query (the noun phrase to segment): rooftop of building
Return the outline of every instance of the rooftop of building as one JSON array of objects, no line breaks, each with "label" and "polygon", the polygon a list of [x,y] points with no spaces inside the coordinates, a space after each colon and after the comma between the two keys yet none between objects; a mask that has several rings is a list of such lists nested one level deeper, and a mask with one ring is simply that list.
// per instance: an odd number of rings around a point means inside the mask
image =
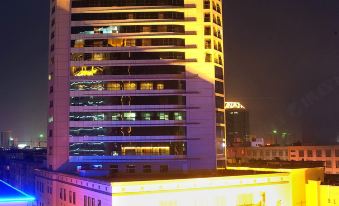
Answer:
[{"label": "rooftop of building", "polygon": [[229,170],[219,170],[217,171],[206,171],[184,172],[179,172],[157,173],[150,173],[144,174],[146,173],[124,174],[114,174],[109,176],[101,177],[93,177],[96,179],[105,181],[116,182],[142,181],[162,180],[181,179],[201,178],[218,177],[229,176],[227,177],[234,176],[254,175],[259,174],[267,174],[276,173],[274,172],[267,172],[247,170],[243,171]]},{"label": "rooftop of building", "polygon": [[10,203],[15,202],[30,202],[34,201],[35,198],[26,194],[12,186],[5,182],[1,180],[0,181],[0,204]]},{"label": "rooftop of building", "polygon": [[273,160],[251,160],[251,161],[244,163],[228,163],[228,166],[235,167],[244,167],[261,168],[288,169],[296,169],[307,168],[324,167],[324,162],[322,161],[293,161]]}]

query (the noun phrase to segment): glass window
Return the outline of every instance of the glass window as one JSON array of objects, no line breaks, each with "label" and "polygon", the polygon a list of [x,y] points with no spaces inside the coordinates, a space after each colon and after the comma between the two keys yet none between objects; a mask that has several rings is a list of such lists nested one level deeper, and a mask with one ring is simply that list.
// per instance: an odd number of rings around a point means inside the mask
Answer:
[{"label": "glass window", "polygon": [[153,90],[153,83],[151,82],[142,82],[140,85],[140,90]]},{"label": "glass window", "polygon": [[266,150],[265,154],[266,156],[270,156],[270,150]]},{"label": "glass window", "polygon": [[152,115],[150,115],[152,114],[148,112],[144,112],[143,114],[142,112],[142,120],[151,120]]},{"label": "glass window", "polygon": [[158,115],[157,113],[159,120],[169,120],[169,113],[167,112],[158,112]]},{"label": "glass window", "polygon": [[331,151],[332,150],[329,149],[325,150],[326,157],[331,157]]},{"label": "glass window", "polygon": [[326,163],[326,168],[332,168],[332,163],[333,162],[329,161],[324,162]]},{"label": "glass window", "polygon": [[322,151],[320,150],[316,150],[316,157],[322,157]]},{"label": "glass window", "polygon": [[107,82],[107,90],[121,90],[121,86],[120,83],[113,82],[109,82],[108,84]]},{"label": "glass window", "polygon": [[336,168],[339,168],[339,161],[337,159],[336,164]]},{"label": "glass window", "polygon": [[112,120],[115,121],[121,120],[121,114],[119,113],[112,113]]},{"label": "glass window", "polygon": [[184,120],[185,118],[184,117],[184,113],[182,112],[174,112],[174,120]]},{"label": "glass window", "polygon": [[307,150],[307,157],[313,157],[313,153],[312,150]]},{"label": "glass window", "polygon": [[339,149],[336,149],[335,152],[335,156],[338,157],[339,157]]},{"label": "glass window", "polygon": [[299,157],[304,157],[304,150],[299,150]]},{"label": "glass window", "polygon": [[157,90],[164,90],[164,88],[165,88],[163,83],[158,83],[156,87],[157,87]]},{"label": "glass window", "polygon": [[124,113],[123,117],[124,115],[124,120],[133,121],[137,120],[136,119],[136,113],[134,112],[127,112],[129,113]]},{"label": "glass window", "polygon": [[133,82],[126,82],[128,83],[124,83],[124,89],[127,90],[136,90],[137,88],[137,84]]}]

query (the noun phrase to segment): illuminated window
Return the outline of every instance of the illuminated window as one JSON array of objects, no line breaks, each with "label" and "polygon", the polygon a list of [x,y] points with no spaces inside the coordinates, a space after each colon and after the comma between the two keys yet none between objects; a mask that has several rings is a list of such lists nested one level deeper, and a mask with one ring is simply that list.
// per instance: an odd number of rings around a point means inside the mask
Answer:
[{"label": "illuminated window", "polygon": [[158,112],[157,115],[160,121],[161,120],[169,120],[169,113],[167,112]]},{"label": "illuminated window", "polygon": [[115,121],[121,120],[121,114],[119,113],[112,113],[112,120]]},{"label": "illuminated window", "polygon": [[124,113],[123,116],[124,116],[124,120],[133,121],[137,120],[136,119],[136,113],[132,112],[127,112],[129,113]]},{"label": "illuminated window", "polygon": [[151,120],[151,113],[147,112],[143,113],[142,114],[142,120]]},{"label": "illuminated window", "polygon": [[77,48],[83,48],[85,43],[83,39],[77,39],[79,40],[75,40],[75,42],[74,47]]},{"label": "illuminated window", "polygon": [[113,82],[109,82],[108,84],[107,82],[107,90],[121,90],[121,86],[120,83]]},{"label": "illuminated window", "polygon": [[157,90],[163,90],[164,88],[164,84],[162,83],[158,83],[156,86]]},{"label": "illuminated window", "polygon": [[136,90],[137,88],[137,84],[133,82],[126,82],[128,83],[124,83],[124,89],[127,90]]},{"label": "illuminated window", "polygon": [[142,82],[140,85],[140,90],[152,90],[153,88],[153,83],[151,82]]},{"label": "illuminated window", "polygon": [[184,120],[184,114],[181,112],[174,112],[174,120]]},{"label": "illuminated window", "polygon": [[92,59],[91,60],[95,61],[99,61],[104,60],[104,53],[93,53],[92,55]]}]

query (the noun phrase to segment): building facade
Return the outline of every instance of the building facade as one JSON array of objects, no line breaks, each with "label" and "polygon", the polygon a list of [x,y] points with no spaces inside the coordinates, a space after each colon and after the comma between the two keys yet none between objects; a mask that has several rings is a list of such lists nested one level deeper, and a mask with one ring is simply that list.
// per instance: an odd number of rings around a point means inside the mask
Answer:
[{"label": "building facade", "polygon": [[48,163],[49,169],[72,171],[98,168],[122,172],[212,170],[225,165],[224,74],[223,76],[222,4],[220,0],[195,1],[191,0],[120,0],[116,1],[98,0],[51,0],[49,74]]},{"label": "building facade", "polygon": [[229,171],[234,171],[232,175],[226,175],[221,172],[220,175],[212,175],[204,177],[198,177],[182,178],[178,177],[173,179],[169,177],[165,179],[149,180],[145,180],[135,179],[132,181],[122,178],[110,180],[87,178],[61,173],[53,172],[49,172],[41,170],[37,171],[37,198],[37,205],[89,206],[129,206],[133,205],[148,206],[162,206],[166,205],[189,206],[233,206],[254,205],[258,206],[262,205],[273,206],[296,206],[300,205],[311,206],[326,206],[335,205],[339,200],[339,187],[334,185],[324,185],[324,171],[322,167],[310,168],[304,168],[286,169],[231,167]]},{"label": "building facade", "polygon": [[227,157],[229,163],[236,163],[247,162],[251,160],[273,160],[296,161],[317,161],[325,163],[325,173],[330,174],[339,174],[339,145],[335,145],[331,146],[291,146],[257,147],[232,147],[227,149]]},{"label": "building facade", "polygon": [[242,105],[238,102],[225,102],[226,127],[226,132],[227,146],[250,146],[251,144],[249,126],[249,113],[247,109]]}]

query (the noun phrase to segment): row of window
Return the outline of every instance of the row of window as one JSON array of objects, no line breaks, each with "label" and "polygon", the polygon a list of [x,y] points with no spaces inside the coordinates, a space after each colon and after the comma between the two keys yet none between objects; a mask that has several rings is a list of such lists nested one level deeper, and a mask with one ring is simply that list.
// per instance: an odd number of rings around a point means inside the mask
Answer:
[{"label": "row of window", "polygon": [[[332,168],[332,161],[328,160],[330,161],[325,161],[325,167],[328,168]],[[339,168],[339,161],[334,162],[336,163],[335,167],[338,168]]]},{"label": "row of window", "polygon": [[71,61],[94,61],[115,60],[152,60],[171,59],[175,59],[184,60],[185,58],[185,53],[183,52],[116,52],[114,53],[72,53],[71,56]]},{"label": "row of window", "polygon": [[80,39],[71,41],[71,46],[75,48],[92,47],[125,47],[144,46],[185,46],[185,40],[183,39],[170,38],[144,39],[129,39],[119,38],[115,38],[113,39],[106,39],[86,40]]},{"label": "row of window", "polygon": [[[119,165],[110,165],[110,170],[111,174],[120,173],[118,172],[135,173],[136,171],[136,165],[131,164],[127,164],[125,168],[125,172],[123,169],[122,171],[121,165],[119,169]],[[143,165],[142,169],[143,173],[152,173],[152,165]],[[160,165],[159,171],[161,172],[159,173],[167,173],[168,171],[168,165]]]},{"label": "row of window", "polygon": [[185,27],[182,25],[133,25],[129,26],[125,25],[126,26],[104,26],[100,27],[86,26],[82,26],[72,27],[71,30],[71,34],[109,34],[128,33],[136,33],[163,32],[167,32],[178,33],[183,34],[185,31]]},{"label": "row of window", "polygon": [[183,20],[184,18],[184,13],[182,12],[137,12],[129,13],[125,12],[121,13],[116,12],[112,13],[80,13],[72,14],[71,16],[71,20],[74,21],[98,20],[116,20],[135,19],[170,19]]},{"label": "row of window", "polygon": [[130,6],[183,6],[184,4],[184,0],[113,0],[115,1],[109,0],[72,0],[72,8],[87,7],[109,7]]},{"label": "row of window", "polygon": [[[221,42],[217,41],[214,41],[214,47],[213,45],[214,50],[216,50],[222,52],[222,47]],[[205,42],[205,49],[210,49],[212,48],[212,44],[211,39],[206,39]]]},{"label": "row of window", "polygon": [[71,143],[69,151],[70,151],[70,156],[158,156],[181,155],[186,155],[186,147],[187,147],[185,142],[153,142],[149,143],[141,142],[117,143],[109,142],[103,143],[105,142],[93,142],[89,143]]},{"label": "row of window", "polygon": [[102,206],[102,204],[101,200],[98,199],[96,202],[96,199],[93,197],[92,197],[84,195],[84,206]]},{"label": "row of window", "polygon": [[174,80],[172,81],[151,81],[135,82],[125,81],[127,82],[120,81],[122,82],[102,81],[90,81],[72,82],[70,85],[70,90],[73,91],[100,91],[107,90],[111,91],[126,90],[162,90],[166,89],[183,90],[185,89],[185,81],[180,81]]},{"label": "row of window", "polygon": [[[69,191],[68,195],[68,199],[69,203],[74,204],[72,205],[76,205],[76,193],[71,191]],[[60,188],[59,193],[59,198],[64,201],[68,200],[67,199],[66,193],[66,189],[64,188]]]},{"label": "row of window", "polygon": [[[222,26],[221,19],[221,17],[216,15],[213,15],[213,23],[218,24],[216,25]],[[211,14],[209,13],[205,13],[204,16],[204,22],[211,22]]]},{"label": "row of window", "polygon": [[90,127],[74,128],[74,127],[69,129],[69,135],[72,136],[185,136],[186,134],[186,127],[182,126],[155,126],[153,127]]},{"label": "row of window", "polygon": [[[212,1],[212,9],[217,12],[221,14],[221,8],[220,4],[215,2],[216,1]],[[210,9],[211,5],[211,4],[210,0],[204,0],[204,9]]]},{"label": "row of window", "polygon": [[[309,157],[331,157],[332,155],[332,151],[329,149],[325,149],[327,150],[316,150],[314,155],[313,153],[313,150],[306,150],[306,156]],[[298,156],[301,157],[305,157],[305,150],[299,150],[298,152]],[[339,149],[336,149],[334,153],[335,157],[339,157]],[[291,150],[291,153],[294,153],[295,151],[296,150]]]},{"label": "row of window", "polygon": [[71,98],[70,102],[71,106],[100,106],[119,105],[123,105],[127,106],[134,105],[186,105],[186,100],[185,96],[86,96],[84,97],[71,97]]},{"label": "row of window", "polygon": [[142,75],[163,74],[181,74],[185,72],[185,66],[169,65],[160,65],[156,66],[104,66],[106,67],[100,66],[89,66],[75,67],[71,67],[71,76],[86,76],[107,75]]},{"label": "row of window", "polygon": [[88,113],[82,112],[71,112],[69,118],[70,121],[128,121],[149,120],[175,120],[180,121],[185,120],[185,112],[154,112],[150,111],[146,112],[134,112],[130,111],[128,112],[101,112],[103,113],[97,112]]},{"label": "row of window", "polygon": [[247,155],[249,156],[253,155],[254,156],[260,155],[258,156],[271,156],[269,155],[276,156],[286,156],[288,155],[288,151],[286,150],[259,150],[261,151],[253,150],[247,150]]}]

